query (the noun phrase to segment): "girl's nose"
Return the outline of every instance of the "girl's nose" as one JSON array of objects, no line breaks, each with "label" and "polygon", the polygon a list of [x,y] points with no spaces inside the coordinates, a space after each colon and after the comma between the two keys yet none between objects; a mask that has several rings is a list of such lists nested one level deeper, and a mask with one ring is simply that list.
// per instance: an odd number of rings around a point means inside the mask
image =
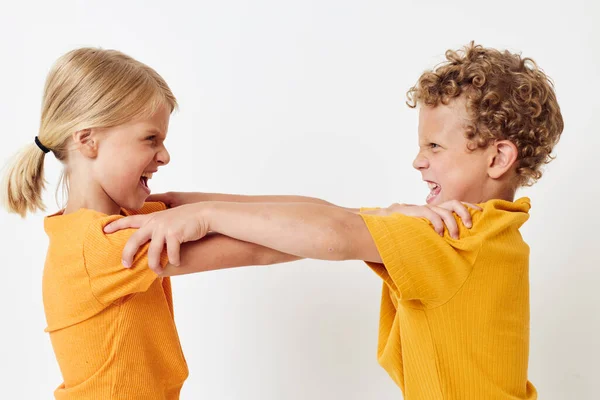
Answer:
[{"label": "girl's nose", "polygon": [[157,160],[158,164],[163,165],[167,165],[170,161],[170,155],[168,151],[164,145],[163,148],[157,154]]}]

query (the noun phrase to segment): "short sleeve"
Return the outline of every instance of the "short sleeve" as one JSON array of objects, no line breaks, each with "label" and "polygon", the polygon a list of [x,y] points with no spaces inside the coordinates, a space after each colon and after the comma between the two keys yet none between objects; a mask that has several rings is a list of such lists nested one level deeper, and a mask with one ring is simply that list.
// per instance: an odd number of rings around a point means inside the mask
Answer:
[{"label": "short sleeve", "polygon": [[[98,219],[91,223],[87,230],[83,250],[86,269],[90,280],[91,289],[97,300],[106,305],[126,296],[141,292],[145,292],[158,277],[148,266],[148,254],[149,242],[142,246],[135,255],[131,268],[125,268],[122,264],[122,253],[128,240],[136,230],[132,229],[121,230],[111,234],[105,234],[102,229],[111,222],[124,217],[120,216],[111,216]],[[169,262],[165,251],[161,255],[161,266],[164,267]]]},{"label": "short sleeve", "polygon": [[456,240],[446,234],[441,238],[426,219],[406,216],[401,214],[381,215],[361,214],[375,243],[383,263],[367,263],[385,282],[399,300],[418,300],[426,307],[433,307],[441,305],[449,300],[460,288],[469,276],[481,246],[479,238],[470,235],[462,228],[460,239]]}]

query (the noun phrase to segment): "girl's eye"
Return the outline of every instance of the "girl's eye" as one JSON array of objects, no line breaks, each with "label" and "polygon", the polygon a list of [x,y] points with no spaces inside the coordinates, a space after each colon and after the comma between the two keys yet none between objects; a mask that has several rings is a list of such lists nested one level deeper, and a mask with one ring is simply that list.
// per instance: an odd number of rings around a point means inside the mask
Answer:
[{"label": "girl's eye", "polygon": [[156,135],[153,135],[146,137],[146,140],[155,141],[156,139]]},{"label": "girl's eye", "polygon": [[429,144],[430,148],[432,148],[433,149],[441,147],[436,143],[431,143]]},{"label": "girl's eye", "polygon": [[152,147],[153,146],[157,145],[157,142],[158,140],[156,135],[151,135],[147,137],[146,136],[146,140],[151,142]]}]

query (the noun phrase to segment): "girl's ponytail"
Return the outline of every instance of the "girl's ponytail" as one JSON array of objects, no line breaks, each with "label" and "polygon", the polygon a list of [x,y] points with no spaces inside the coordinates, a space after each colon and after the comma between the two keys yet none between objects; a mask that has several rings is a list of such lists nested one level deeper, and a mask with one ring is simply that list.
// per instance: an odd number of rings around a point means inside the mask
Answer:
[{"label": "girl's ponytail", "polygon": [[45,209],[42,199],[42,194],[45,187],[45,182],[43,173],[44,167],[45,152],[40,149],[35,143],[31,143],[14,156],[12,162],[7,163],[7,169],[4,178],[0,187],[0,194],[2,198],[2,205],[10,212],[16,213],[24,217],[29,212],[34,212]]},{"label": "girl's ponytail", "polygon": [[150,67],[118,51],[93,48],[81,48],[70,51],[57,60],[47,77],[42,103],[42,111],[38,138],[19,153],[8,166],[7,172],[0,188],[0,201],[8,211],[17,213],[24,217],[27,213],[44,209],[42,195],[45,185],[43,171],[45,154],[51,149],[56,159],[64,165],[63,179],[68,189],[68,179],[67,166],[72,135],[76,132],[83,129],[117,126],[138,117],[152,115],[160,105],[164,105],[173,112],[177,105],[175,97],[162,77]]}]

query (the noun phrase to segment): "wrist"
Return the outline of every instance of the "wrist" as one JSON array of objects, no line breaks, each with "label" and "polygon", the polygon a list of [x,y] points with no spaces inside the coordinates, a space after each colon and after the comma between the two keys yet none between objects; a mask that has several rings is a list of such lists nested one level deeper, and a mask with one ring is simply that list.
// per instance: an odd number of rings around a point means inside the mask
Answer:
[{"label": "wrist", "polygon": [[206,232],[215,231],[214,216],[217,209],[217,202],[211,201],[203,201],[201,202],[194,202],[188,205],[194,209],[192,215],[201,223],[208,227]]}]

